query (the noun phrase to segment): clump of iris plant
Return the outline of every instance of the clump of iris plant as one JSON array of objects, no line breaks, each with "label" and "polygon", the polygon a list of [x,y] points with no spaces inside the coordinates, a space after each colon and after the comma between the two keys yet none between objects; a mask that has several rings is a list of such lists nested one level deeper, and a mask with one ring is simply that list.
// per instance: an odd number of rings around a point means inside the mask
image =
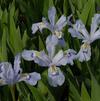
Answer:
[{"label": "clump of iris plant", "polygon": [[12,68],[12,64],[8,62],[2,62],[0,65],[0,86],[5,85],[13,85],[19,82],[24,81],[29,84],[32,85],[36,85],[38,80],[42,79],[41,78],[40,74],[35,72],[29,73],[22,73],[22,69],[20,67],[20,62],[21,64],[20,58],[21,58],[20,54],[19,54],[15,56],[14,65]]},{"label": "clump of iris plant", "polygon": [[81,62],[90,60],[91,56],[91,48],[90,44],[94,42],[95,40],[100,39],[100,30],[99,26],[100,22],[100,14],[95,14],[93,18],[92,17],[92,22],[90,31],[90,35],[89,33],[86,29],[85,26],[81,20],[77,20],[75,24],[71,24],[72,28],[68,28],[70,29],[68,30],[71,34],[72,37],[77,37],[78,39],[82,39],[83,44],[81,46],[80,50],[77,55],[77,57]]},{"label": "clump of iris plant", "polygon": [[[67,51],[59,50],[58,53],[55,53],[54,49],[52,49],[56,47],[52,46],[51,45],[50,49],[48,47],[47,49],[48,53],[47,54],[43,51],[38,52],[40,51],[30,50],[24,50],[22,53],[22,57],[26,60],[30,61],[34,60],[34,62],[43,67],[48,67],[48,80],[50,85],[54,87],[60,86],[64,83],[65,79],[64,75],[60,69],[61,66],[66,66],[64,65],[69,64],[73,65],[74,64],[73,61],[76,57],[76,51],[75,51],[71,49],[65,50]],[[50,50],[51,49],[51,52]]]},{"label": "clump of iris plant", "polygon": [[[73,62],[76,58],[77,59],[82,62],[90,60],[91,56],[91,43],[98,39],[100,39],[100,30],[99,26],[100,22],[100,14],[95,14],[95,16],[93,17],[91,26],[90,31],[90,35],[89,33],[86,29],[85,26],[81,20],[77,20],[75,24],[72,24],[69,20],[70,19],[72,15],[68,17],[68,19],[68,21],[64,15],[61,16],[59,20],[55,23],[56,11],[55,7],[51,7],[48,11],[48,17],[49,21],[47,21],[47,19],[43,17],[41,22],[36,23],[32,25],[32,33],[35,34],[37,30],[40,30],[41,33],[44,28],[45,28],[49,29],[52,34],[49,35],[46,39],[46,45],[47,53],[43,50],[44,51],[28,50],[23,50],[22,53],[15,56],[14,65],[12,68],[12,64],[8,62],[4,62],[0,63],[0,85],[12,85],[18,82],[23,81],[30,84],[31,85],[36,85],[38,80],[42,79],[41,78],[40,74],[35,72],[29,73],[22,73],[22,69],[20,67],[21,57],[26,60],[29,61],[33,61],[42,67],[48,67],[48,81],[51,86],[55,87],[63,85],[64,81],[65,81],[65,77],[63,73],[60,68],[62,66],[64,66],[68,64],[72,65],[75,63]],[[82,44],[80,49],[78,53],[75,50],[71,49],[65,50],[67,51],[59,50],[56,54],[56,45],[60,45],[64,46],[65,42],[63,37],[63,33],[62,31],[63,27],[67,24],[71,26],[68,30],[71,34],[72,37],[76,37],[79,39],[81,39],[83,44]]]},{"label": "clump of iris plant", "polygon": [[46,38],[51,37],[52,37],[53,34],[53,38],[55,38],[54,41],[55,39],[55,43],[53,44],[58,43],[62,46],[63,46],[65,45],[65,41],[64,41],[62,29],[64,28],[67,23],[67,20],[65,16],[63,14],[55,24],[56,11],[55,7],[51,7],[50,9],[49,7],[48,13],[48,17],[49,21],[46,21],[48,20],[44,17],[42,18],[42,22],[36,23],[32,25],[32,33],[35,34],[37,30],[40,30],[41,33],[44,28],[49,29],[52,34],[52,35],[50,35]]}]

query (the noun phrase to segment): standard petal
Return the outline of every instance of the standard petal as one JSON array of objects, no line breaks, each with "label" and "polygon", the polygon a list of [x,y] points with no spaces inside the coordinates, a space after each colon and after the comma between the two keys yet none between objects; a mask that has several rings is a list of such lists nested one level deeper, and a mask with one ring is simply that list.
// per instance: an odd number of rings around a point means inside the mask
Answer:
[{"label": "standard petal", "polygon": [[73,24],[73,28],[77,31],[81,33],[79,34],[82,34],[83,37],[88,40],[89,39],[89,35],[85,27],[85,26],[81,20],[77,20],[75,24],[74,26]]},{"label": "standard petal", "polygon": [[60,50],[55,56],[52,60],[52,64],[58,65],[57,64],[64,56],[64,54],[62,50]]},{"label": "standard petal", "polygon": [[40,74],[35,72],[31,73],[29,73],[27,77],[24,81],[29,84],[32,85],[36,85],[37,83],[41,78]]},{"label": "standard petal", "polygon": [[55,7],[51,7],[50,9],[49,7],[48,13],[48,17],[52,26],[54,26],[55,22],[55,19],[56,11]]},{"label": "standard petal", "polygon": [[94,34],[97,29],[99,24],[100,24],[100,14],[95,14],[93,18],[92,19],[91,29],[90,33],[93,34]]},{"label": "standard petal", "polygon": [[49,29],[53,34],[54,30],[54,26],[53,26],[47,21],[45,17],[42,17],[42,21],[45,25],[47,29]]},{"label": "standard petal", "polygon": [[74,60],[76,59],[77,52],[76,51],[72,49],[68,49],[65,53],[65,57],[66,57],[67,64],[73,65],[74,64],[73,61]]},{"label": "standard petal", "polygon": [[63,84],[65,80],[64,74],[63,74],[59,68],[60,67],[55,67],[56,69],[56,71],[54,71],[54,68],[50,67],[48,70],[48,81],[51,86],[55,87],[63,85]]},{"label": "standard petal", "polygon": [[51,59],[49,59],[49,58],[44,51],[41,51],[39,55],[34,59],[34,62],[41,66],[47,67],[47,65],[48,67],[51,61]]},{"label": "standard petal", "polygon": [[22,53],[22,58],[28,61],[30,61],[34,60],[34,59],[36,56],[36,52],[32,50],[24,50]]},{"label": "standard petal", "polygon": [[35,34],[38,29],[42,34],[42,30],[45,28],[47,28],[45,24],[43,22],[39,22],[39,23],[32,24],[32,34]]},{"label": "standard petal", "polygon": [[21,54],[20,53],[16,55],[14,61],[14,74],[17,75],[22,72],[22,69],[20,68],[21,58]]},{"label": "standard petal", "polygon": [[69,28],[68,31],[71,35],[73,37],[77,37],[79,39],[85,39],[84,36],[82,36],[79,32],[72,28]]},{"label": "standard petal", "polygon": [[38,23],[34,23],[36,24],[32,24],[32,34],[35,34],[38,29]]},{"label": "standard petal", "polygon": [[96,40],[99,39],[100,39],[100,29],[99,29],[93,34],[91,34],[90,43],[91,43]]},{"label": "standard petal", "polygon": [[63,28],[63,26],[64,28],[67,23],[67,20],[65,16],[63,14],[57,22],[55,26],[55,29],[59,31],[61,31]]},{"label": "standard petal", "polygon": [[63,58],[61,58],[59,62],[58,61],[57,66],[69,64],[71,65],[75,64],[73,62],[74,59],[76,59],[76,51],[72,49],[68,49],[68,50],[64,52],[64,54]]},{"label": "standard petal", "polygon": [[46,48],[48,52],[49,57],[52,58],[54,56],[55,52],[55,47],[58,43],[58,38],[54,35],[49,35],[46,40]]},{"label": "standard petal", "polygon": [[68,64],[73,65],[75,63],[72,61],[76,59],[76,55],[77,55],[76,51],[72,49],[68,49],[68,50],[64,52],[64,54],[63,59],[62,57],[56,65],[59,66]]},{"label": "standard petal", "polygon": [[78,58],[80,62],[87,61],[89,61],[91,57],[91,48],[89,44],[85,43],[81,46],[81,48],[79,52],[78,51],[77,58]]},{"label": "standard petal", "polygon": [[72,14],[68,16],[67,19],[67,25],[73,26],[71,25],[73,25],[71,21],[70,21],[73,15]]},{"label": "standard petal", "polygon": [[58,41],[57,37],[54,35],[49,35],[46,40],[46,45],[49,44],[51,44],[55,46],[56,44],[57,46]]}]

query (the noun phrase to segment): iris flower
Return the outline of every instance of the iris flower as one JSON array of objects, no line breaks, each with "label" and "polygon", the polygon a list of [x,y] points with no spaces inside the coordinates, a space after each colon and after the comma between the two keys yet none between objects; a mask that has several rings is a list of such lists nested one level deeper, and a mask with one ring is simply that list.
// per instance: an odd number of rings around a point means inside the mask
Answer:
[{"label": "iris flower", "polygon": [[92,22],[90,30],[90,35],[89,33],[86,29],[84,24],[83,24],[81,20],[77,20],[75,24],[71,26],[73,27],[68,29],[70,30],[68,30],[71,34],[72,37],[77,37],[78,39],[82,39],[83,44],[82,45],[78,54],[77,55],[77,56],[79,60],[80,62],[81,60],[81,62],[90,60],[91,56],[91,46],[90,46],[92,42],[93,42],[98,39],[100,39],[100,30],[99,26],[100,22],[100,14],[95,14],[93,18],[92,17]]},{"label": "iris flower", "polygon": [[22,69],[20,67],[20,61],[21,63],[20,59],[20,55],[19,54],[15,56],[14,65],[14,67],[12,67],[12,64],[8,62],[2,62],[0,65],[0,86],[5,85],[12,85],[17,83],[18,82],[24,81],[29,84],[32,85],[36,85],[38,80],[40,80],[41,79],[40,74],[35,72],[31,73],[22,73]]},{"label": "iris flower", "polygon": [[76,57],[76,52],[74,50],[70,49],[66,50],[68,51],[64,51],[60,50],[56,55],[52,47],[51,48],[51,52],[50,50],[50,46],[48,49],[47,47],[48,54],[47,54],[43,51],[38,52],[40,51],[30,50],[24,50],[22,53],[22,57],[26,60],[30,61],[34,60],[34,62],[43,67],[49,67],[48,70],[48,80],[50,85],[54,87],[60,86],[64,83],[65,79],[64,75],[60,69],[59,67],[63,65],[64,67],[66,64],[70,64],[73,65],[73,61]]},{"label": "iris flower", "polygon": [[50,9],[49,7],[48,14],[49,23],[46,18],[43,17],[42,20],[42,22],[36,23],[32,25],[32,33],[35,34],[37,30],[40,30],[41,33],[43,29],[46,28],[50,30],[53,36],[54,35],[57,37],[54,37],[58,39],[58,43],[62,45],[63,47],[65,43],[65,42],[62,36],[63,36],[62,30],[65,25],[67,24],[67,20],[65,16],[63,14],[58,21],[56,22],[58,23],[55,23],[56,11],[55,7],[51,7]]}]

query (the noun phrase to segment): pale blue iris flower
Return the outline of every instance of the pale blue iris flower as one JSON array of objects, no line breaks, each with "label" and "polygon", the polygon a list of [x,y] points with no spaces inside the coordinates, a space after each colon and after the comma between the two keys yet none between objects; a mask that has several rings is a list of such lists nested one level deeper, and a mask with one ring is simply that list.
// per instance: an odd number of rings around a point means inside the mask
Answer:
[{"label": "pale blue iris flower", "polygon": [[92,22],[90,31],[90,35],[89,33],[86,29],[84,24],[83,24],[81,20],[77,20],[75,24],[71,26],[73,27],[68,29],[70,30],[68,30],[71,34],[72,37],[77,37],[78,39],[82,39],[83,44],[80,49],[79,53],[77,54],[77,58],[78,58],[80,62],[81,60],[81,62],[90,60],[91,56],[91,48],[90,44],[95,41],[95,40],[100,39],[100,30],[99,26],[100,22],[100,14],[95,14],[93,18],[92,17]]},{"label": "pale blue iris flower", "polygon": [[0,86],[5,85],[12,85],[17,83],[18,82],[24,81],[29,84],[32,85],[36,85],[38,80],[42,79],[41,78],[40,74],[35,72],[31,73],[22,73],[22,69],[20,67],[20,61],[21,63],[20,59],[20,55],[19,54],[15,56],[14,65],[14,67],[12,67],[12,64],[8,62],[2,62],[0,65]]},{"label": "pale blue iris flower", "polygon": [[77,55],[77,59],[78,58],[80,62],[87,61],[89,61],[91,57],[91,48],[90,44],[86,43],[85,43],[83,44],[82,44],[80,49]]},{"label": "pale blue iris flower", "polygon": [[[63,14],[58,21],[56,22],[58,23],[55,23],[56,11],[55,7],[51,7],[50,9],[49,7],[48,14],[49,23],[46,18],[43,17],[42,20],[42,22],[36,23],[32,25],[32,33],[35,34],[37,30],[40,30],[41,33],[43,29],[46,28],[50,30],[53,36],[54,34],[55,36],[56,38],[57,36],[57,41],[58,41],[60,45],[64,46],[65,44],[65,42],[63,38],[63,33],[62,32],[63,26],[64,28],[67,23],[67,20],[65,16]],[[57,43],[56,41],[55,43]]]},{"label": "pale blue iris flower", "polygon": [[[68,51],[64,51],[60,50],[56,55],[53,48],[51,47],[50,47],[47,48],[48,54],[48,55],[43,51],[38,52],[40,51],[28,50],[24,50],[22,53],[22,57],[26,60],[30,61],[34,60],[34,62],[41,66],[45,67],[49,67],[48,72],[48,80],[50,85],[54,87],[60,86],[64,83],[65,79],[65,78],[62,72],[59,67],[59,66],[63,65],[63,66],[67,64],[69,64],[73,65],[73,61],[76,57],[76,52],[74,50],[70,49],[66,50]],[[51,48],[51,52],[50,49],[50,48]]]}]

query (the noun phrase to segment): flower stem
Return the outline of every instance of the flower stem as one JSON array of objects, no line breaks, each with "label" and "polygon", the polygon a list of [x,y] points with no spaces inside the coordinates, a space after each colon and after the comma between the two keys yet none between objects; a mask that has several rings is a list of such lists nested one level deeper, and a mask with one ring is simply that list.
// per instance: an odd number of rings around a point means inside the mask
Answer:
[{"label": "flower stem", "polygon": [[86,63],[88,70],[91,76],[92,76],[92,73],[88,63]]},{"label": "flower stem", "polygon": [[9,85],[11,93],[13,101],[16,101],[15,96],[15,87],[16,86],[12,85],[10,87]]}]

